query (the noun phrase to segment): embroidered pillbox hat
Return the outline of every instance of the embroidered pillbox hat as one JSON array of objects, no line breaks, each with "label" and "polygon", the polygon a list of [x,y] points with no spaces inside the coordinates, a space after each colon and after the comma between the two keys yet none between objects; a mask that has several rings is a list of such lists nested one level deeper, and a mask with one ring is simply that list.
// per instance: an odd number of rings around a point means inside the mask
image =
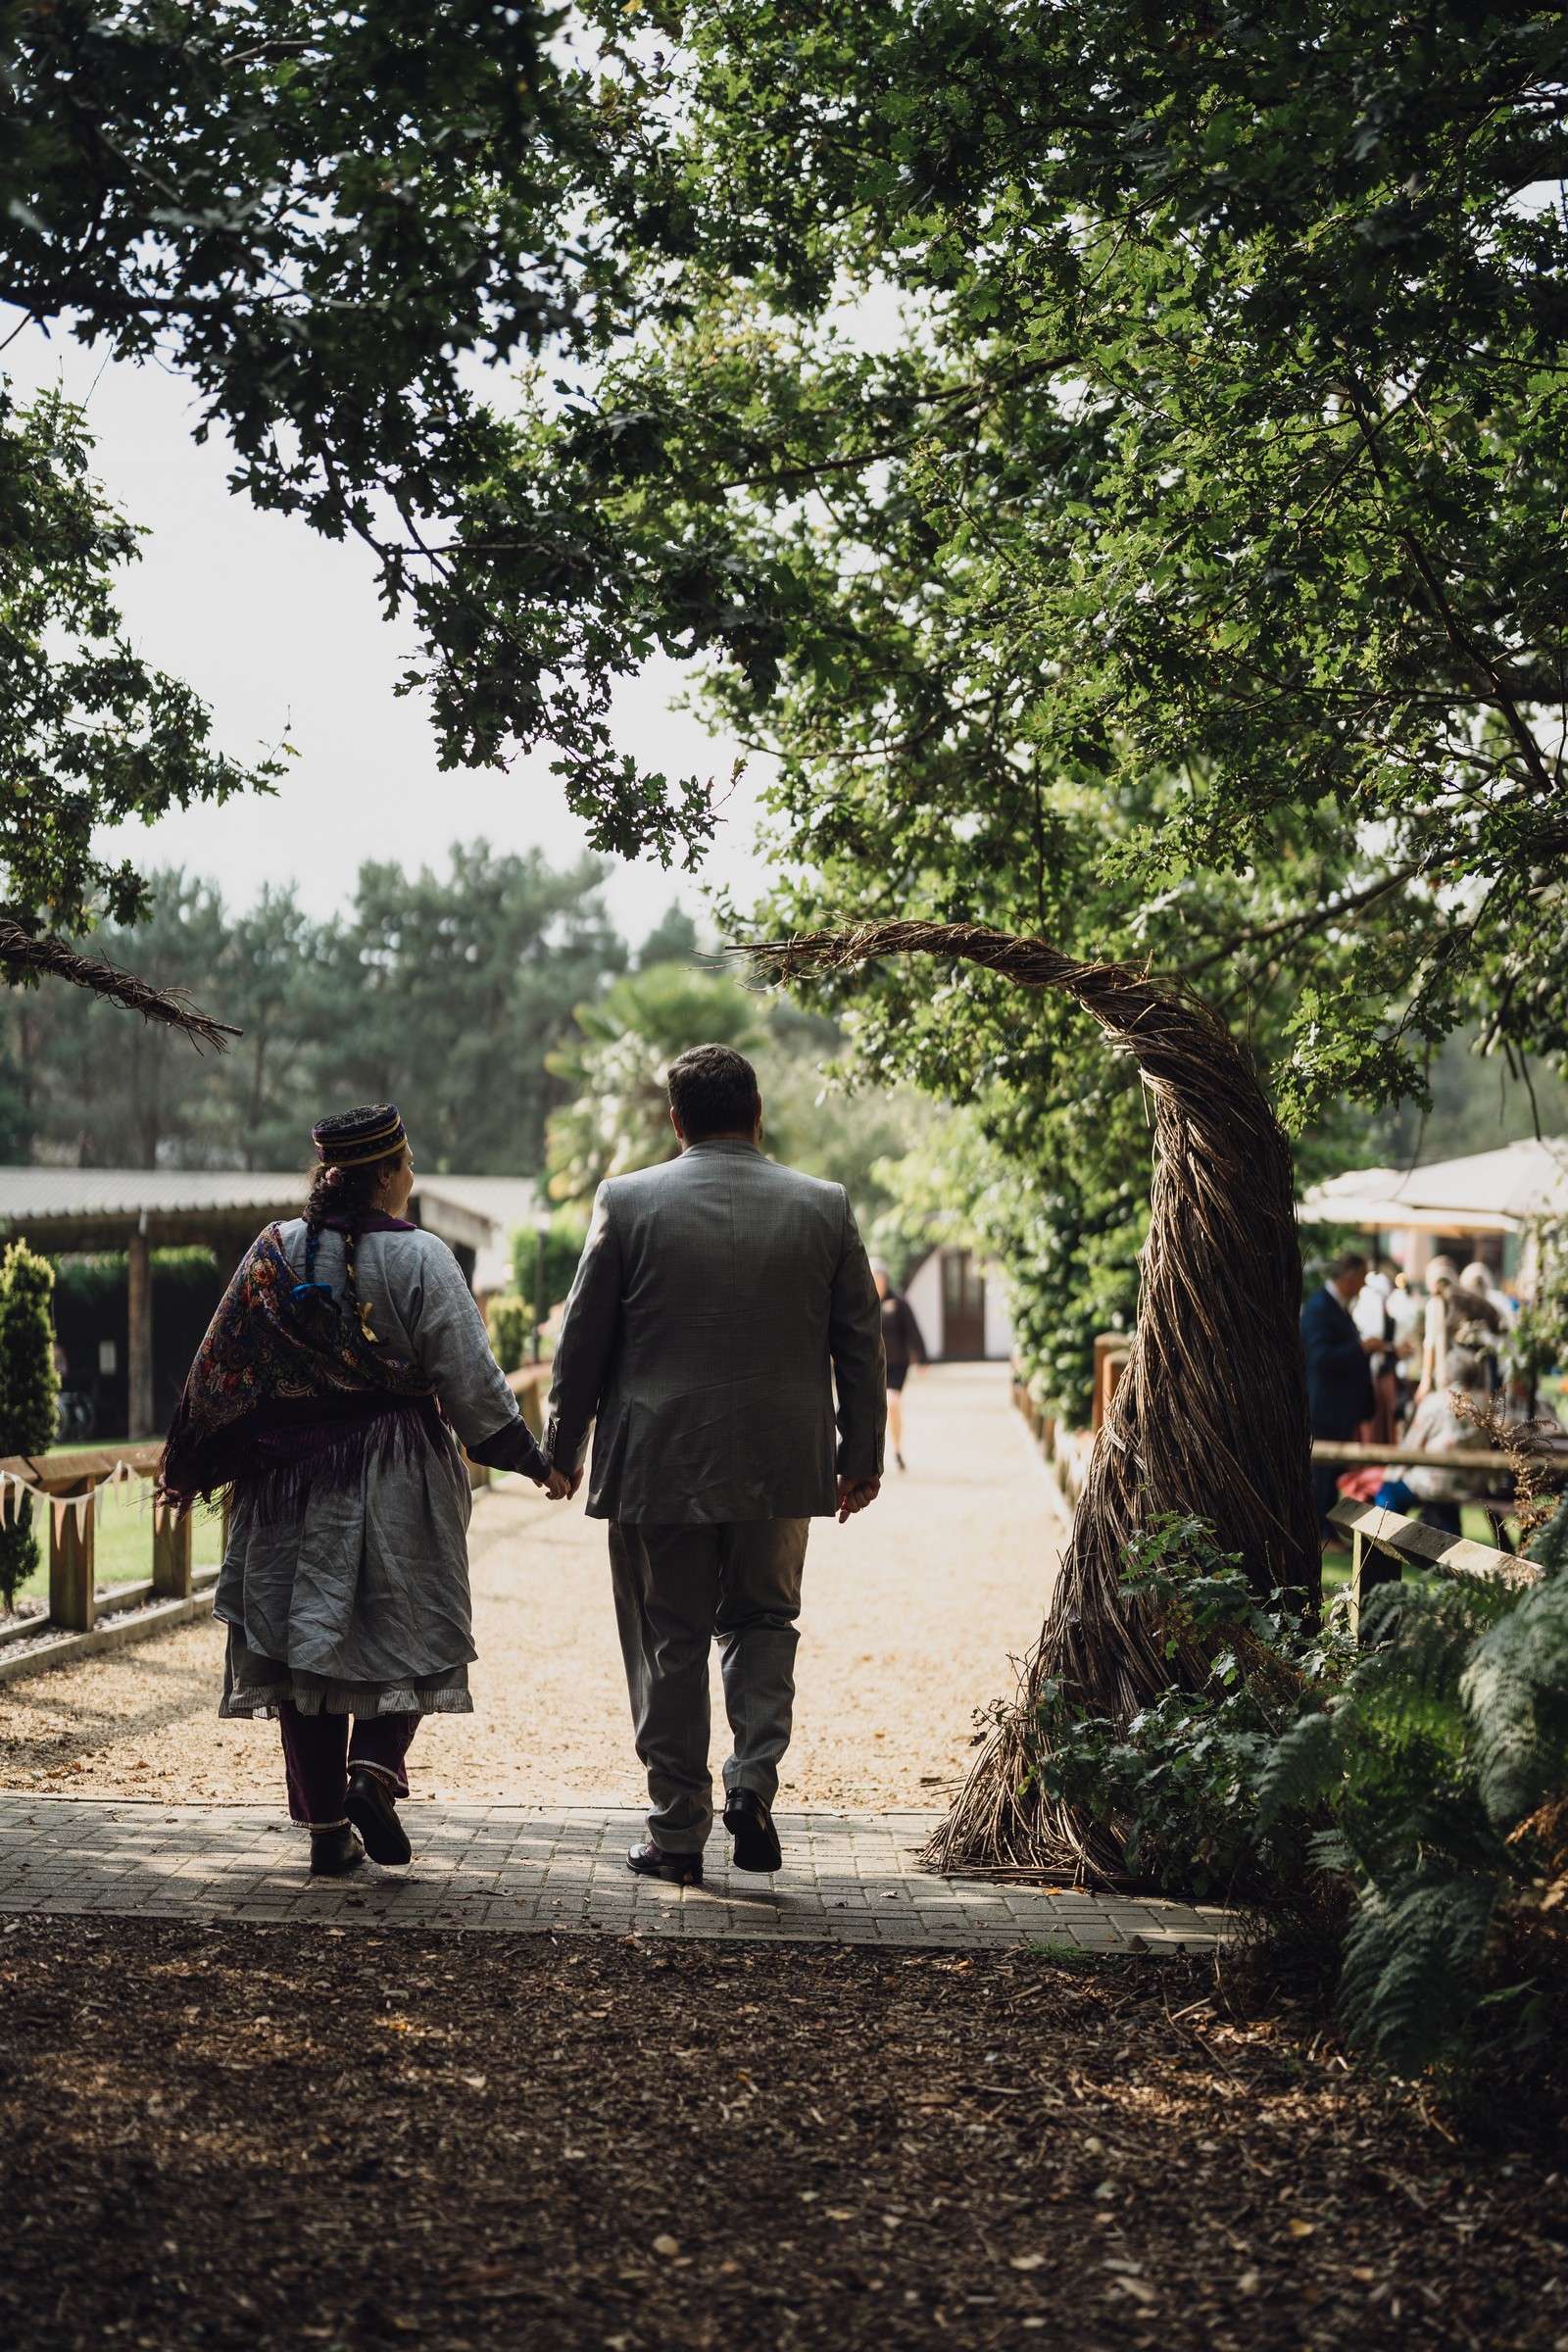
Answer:
[{"label": "embroidered pillbox hat", "polygon": [[350,1168],[396,1155],[407,1144],[406,1130],[396,1105],[386,1103],[362,1106],[322,1119],[312,1128],[312,1136],[320,1165]]}]

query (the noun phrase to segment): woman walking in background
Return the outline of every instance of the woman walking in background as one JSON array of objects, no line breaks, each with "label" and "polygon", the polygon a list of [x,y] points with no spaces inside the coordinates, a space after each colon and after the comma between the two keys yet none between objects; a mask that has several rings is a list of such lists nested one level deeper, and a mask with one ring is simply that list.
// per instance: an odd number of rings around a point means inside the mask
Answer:
[{"label": "woman walking in background", "polygon": [[874,1262],[872,1272],[881,1306],[881,1324],[886,1369],[888,1432],[896,1466],[902,1472],[906,1467],[903,1449],[904,1427],[902,1395],[911,1362],[924,1368],[929,1360],[919,1326],[906,1298],[893,1290],[888,1266]]},{"label": "woman walking in background", "polygon": [[408,1788],[404,1758],[422,1715],[471,1711],[466,1669],[473,1656],[466,1544],[471,1487],[453,1431],[478,1462],[522,1472],[557,1499],[568,1491],[534,1443],[493,1355],[472,1296],[448,1247],[402,1217],[413,1188],[413,1159],[396,1106],[380,1103],[324,1119],[312,1131],[318,1163],[304,1216],[269,1227],[247,1252],[203,1341],[167,1438],[159,1494],[181,1507],[227,1493],[233,1505],[214,1612],[228,1629],[222,1715],[279,1720],[291,1818],[311,1829],[313,1874],[341,1875],[364,1859],[406,1864],[412,1851],[395,1807]]}]

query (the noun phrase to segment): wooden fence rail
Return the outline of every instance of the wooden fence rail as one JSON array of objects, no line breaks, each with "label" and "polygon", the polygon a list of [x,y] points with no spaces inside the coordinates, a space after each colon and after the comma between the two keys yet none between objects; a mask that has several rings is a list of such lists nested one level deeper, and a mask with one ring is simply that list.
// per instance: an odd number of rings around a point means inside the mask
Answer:
[{"label": "wooden fence rail", "polygon": [[[147,1631],[189,1617],[194,1599],[217,1584],[218,1569],[193,1569],[192,1519],[153,1503],[150,1511],[149,1577],[99,1588],[96,1579],[95,1540],[100,1489],[131,1480],[150,1487],[162,1452],[161,1442],[67,1450],[38,1456],[0,1457],[0,1510],[14,1511],[23,1493],[32,1497],[35,1517],[48,1522],[49,1595],[47,1612],[0,1624],[0,1680],[133,1635],[136,1630],[123,1614],[156,1602],[179,1605],[149,1616]],[[507,1376],[524,1418],[538,1438],[552,1370],[547,1362]],[[59,1635],[62,1641],[5,1658],[9,1645],[37,1642],[39,1635]],[[489,1485],[491,1472],[469,1462],[469,1476],[475,1488]],[[122,1620],[109,1632],[105,1620]],[[226,1549],[227,1516],[224,1512],[223,1541]]]},{"label": "wooden fence rail", "polygon": [[[1351,1442],[1313,1440],[1311,1460],[1344,1468],[1378,1467],[1399,1468],[1423,1466],[1507,1481],[1511,1474],[1510,1456],[1494,1448],[1477,1446],[1443,1451],[1395,1445],[1369,1446]],[[1065,1430],[1042,1413],[1023,1383],[1013,1380],[1013,1403],[1032,1432],[1047,1461],[1053,1465],[1069,1502],[1076,1502],[1094,1445],[1094,1431]],[[1568,1479],[1568,1436],[1536,1440],[1527,1450]],[[1511,1509],[1511,1498],[1487,1492],[1461,1497],[1479,1507],[1494,1506],[1502,1517]]]},{"label": "wooden fence rail", "polygon": [[523,1416],[536,1440],[542,1439],[544,1430],[544,1407],[553,1376],[553,1367],[549,1361],[524,1366],[507,1376],[508,1384],[516,1397]]},{"label": "wooden fence rail", "polygon": [[1349,1616],[1352,1635],[1358,1638],[1364,1594],[1379,1584],[1400,1581],[1405,1564],[1453,1576],[1483,1577],[1517,1587],[1539,1583],[1544,1571],[1537,1565],[1464,1538],[1450,1536],[1411,1518],[1372,1503],[1343,1498],[1328,1512],[1331,1522],[1351,1537]]},{"label": "wooden fence rail", "polygon": [[101,1618],[157,1599],[188,1599],[194,1590],[191,1522],[157,1504],[151,1511],[150,1577],[99,1589],[96,1582],[95,1544],[99,1490],[130,1479],[149,1484],[156,1471],[162,1446],[149,1443],[115,1448],[87,1448],[30,1457],[0,1457],[5,1508],[14,1509],[24,1492],[42,1506],[48,1522],[49,1603],[46,1620],[25,1619],[0,1630],[0,1642],[35,1635],[45,1626],[69,1633],[90,1633]]},{"label": "wooden fence rail", "polygon": [[[1509,1456],[1493,1447],[1471,1446],[1441,1450],[1393,1445],[1369,1445],[1314,1439],[1311,1451],[1313,1460],[1348,1467],[1432,1465],[1454,1469],[1485,1471],[1505,1477],[1511,1473]],[[1559,1453],[1558,1449],[1530,1449],[1547,1461],[1568,1466],[1568,1453]]]}]

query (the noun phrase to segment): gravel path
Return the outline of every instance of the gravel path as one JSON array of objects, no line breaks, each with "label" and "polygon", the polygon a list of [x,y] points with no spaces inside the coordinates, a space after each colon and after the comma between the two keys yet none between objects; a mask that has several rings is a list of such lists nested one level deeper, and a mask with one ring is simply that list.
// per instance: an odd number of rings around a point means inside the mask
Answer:
[{"label": "gravel path", "polygon": [[[907,1391],[906,1474],[892,1477],[875,1506],[845,1528],[817,1521],[808,1560],[795,1742],[785,1763],[781,1807],[940,1808],[963,1775],[975,1709],[1013,1687],[1011,1664],[1037,1637],[1064,1528],[1054,1490],[1009,1403],[1004,1366],[939,1366]],[[410,1758],[417,1794],[524,1803],[637,1803],[641,1796],[609,1589],[605,1527],[513,1480],[478,1499],[471,1538],[476,1623],[475,1714],[427,1723]],[[0,1786],[236,1801],[268,1794],[278,1785],[275,1727],[218,1721],[220,1634],[206,1623],[70,1669],[0,1687]]]}]

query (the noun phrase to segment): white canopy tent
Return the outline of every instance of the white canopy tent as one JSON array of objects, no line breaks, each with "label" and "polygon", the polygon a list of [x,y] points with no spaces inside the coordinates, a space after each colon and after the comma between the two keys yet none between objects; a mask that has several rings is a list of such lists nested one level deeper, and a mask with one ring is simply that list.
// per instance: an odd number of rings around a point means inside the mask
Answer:
[{"label": "white canopy tent", "polygon": [[1530,1289],[1533,1261],[1532,1229],[1539,1220],[1568,1219],[1568,1138],[1523,1140],[1493,1151],[1408,1169],[1377,1168],[1349,1171],[1308,1189],[1298,1210],[1302,1225],[1344,1225],[1370,1235],[1387,1235],[1389,1253],[1417,1279],[1443,1244],[1487,1260]]},{"label": "white canopy tent", "polygon": [[1340,1223],[1369,1231],[1401,1230],[1456,1234],[1522,1234],[1536,1219],[1568,1217],[1568,1138],[1520,1141],[1493,1151],[1405,1170],[1378,1168],[1348,1172],[1307,1189],[1298,1214],[1303,1223]]}]

